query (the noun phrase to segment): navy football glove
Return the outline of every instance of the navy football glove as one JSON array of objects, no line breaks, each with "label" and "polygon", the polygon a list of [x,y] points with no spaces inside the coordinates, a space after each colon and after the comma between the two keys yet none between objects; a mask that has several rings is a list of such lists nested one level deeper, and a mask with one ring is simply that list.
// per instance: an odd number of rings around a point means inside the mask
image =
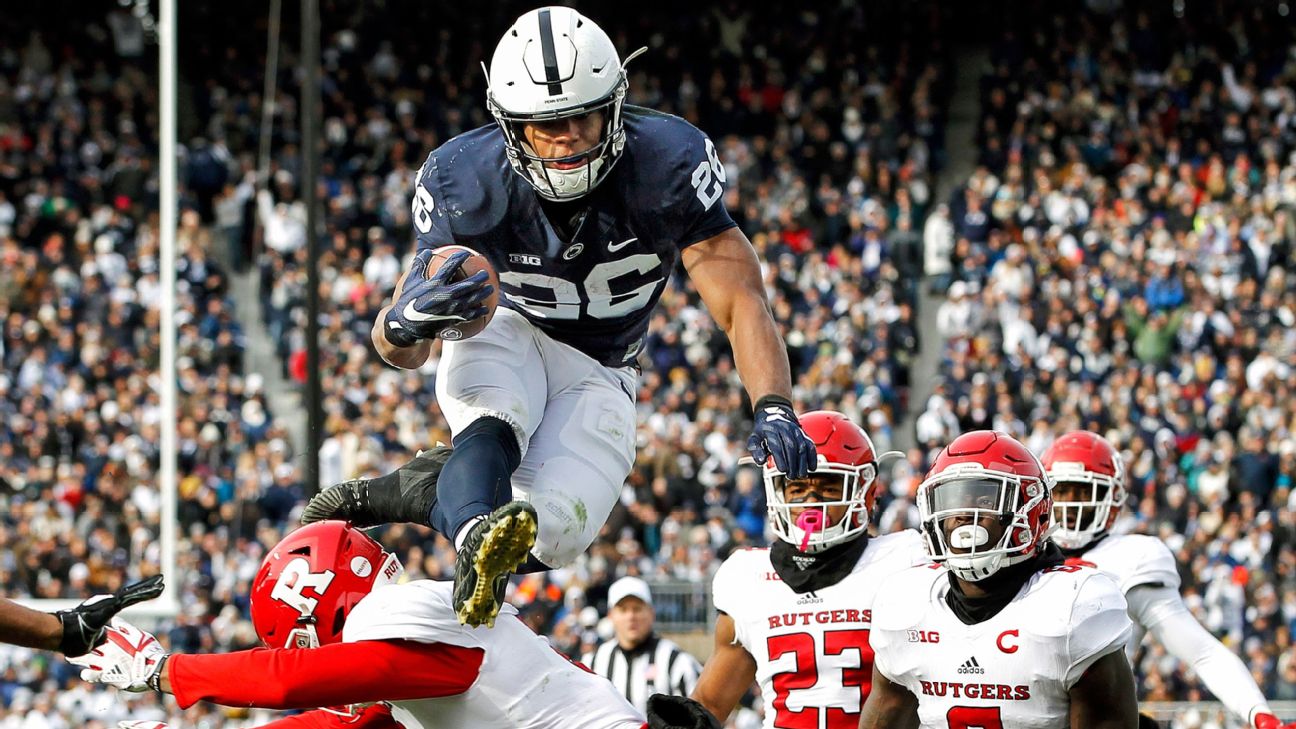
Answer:
[{"label": "navy football glove", "polygon": [[817,451],[813,443],[806,435],[801,427],[790,402],[780,396],[765,396],[758,400],[755,407],[755,423],[747,444],[749,452],[758,465],[764,465],[771,455],[776,467],[789,478],[796,479],[803,478],[818,465]]},{"label": "navy football glove", "polygon": [[466,251],[458,251],[447,258],[445,262],[431,277],[427,277],[427,268],[435,252],[431,249],[423,249],[416,254],[402,292],[385,317],[384,335],[389,342],[398,347],[408,347],[422,340],[434,339],[447,327],[487,315],[488,309],[483,303],[494,291],[486,271],[480,271],[458,282],[449,283],[471,254]]}]

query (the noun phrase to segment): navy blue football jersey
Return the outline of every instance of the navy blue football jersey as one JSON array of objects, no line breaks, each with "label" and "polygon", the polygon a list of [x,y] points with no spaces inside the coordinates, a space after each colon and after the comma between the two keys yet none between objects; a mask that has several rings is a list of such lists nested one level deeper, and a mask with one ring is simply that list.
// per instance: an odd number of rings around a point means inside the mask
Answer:
[{"label": "navy blue football jersey", "polygon": [[548,335],[612,367],[632,364],[642,347],[650,317],[682,249],[735,226],[722,201],[726,176],[712,141],[682,118],[628,105],[623,112],[626,140],[622,154],[610,173],[594,191],[576,201],[547,205],[573,213],[573,225],[554,229],[534,188],[508,165],[502,133],[494,124],[456,136],[432,152],[418,174],[413,201],[413,221],[420,249],[458,243],[484,254],[500,274],[501,304],[521,314]]}]

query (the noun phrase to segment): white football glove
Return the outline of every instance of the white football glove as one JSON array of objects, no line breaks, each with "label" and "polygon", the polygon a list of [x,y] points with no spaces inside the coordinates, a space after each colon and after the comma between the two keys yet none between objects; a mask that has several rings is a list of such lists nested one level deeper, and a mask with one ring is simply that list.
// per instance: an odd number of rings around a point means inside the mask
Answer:
[{"label": "white football glove", "polygon": [[163,722],[148,720],[137,720],[133,721],[120,721],[118,724],[118,729],[171,729],[169,725]]},{"label": "white football glove", "polygon": [[[168,655],[153,635],[138,628],[119,618],[114,618],[107,627],[104,642],[90,653],[68,660],[73,664],[85,668],[81,673],[82,680],[109,685],[131,692],[140,692],[159,689],[157,682],[163,662]],[[143,727],[149,726],[148,722],[142,722]]]}]

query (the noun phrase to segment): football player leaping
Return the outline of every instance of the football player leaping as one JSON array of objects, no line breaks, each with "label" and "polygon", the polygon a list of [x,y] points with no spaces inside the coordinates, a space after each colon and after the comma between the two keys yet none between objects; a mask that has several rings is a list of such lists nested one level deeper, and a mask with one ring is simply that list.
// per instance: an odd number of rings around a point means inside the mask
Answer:
[{"label": "football player leaping", "polygon": [[1125,596],[1134,628],[1126,651],[1131,663],[1145,634],[1150,631],[1171,655],[1188,665],[1227,708],[1256,729],[1294,729],[1296,724],[1283,725],[1271,712],[1261,692],[1239,657],[1219,642],[1194,619],[1179,594],[1180,582],[1173,555],[1163,542],[1153,536],[1110,533],[1126,499],[1125,475],[1121,456],[1109,442],[1096,434],[1077,430],[1059,438],[1044,452],[1041,461],[1054,482],[1054,515],[1058,528],[1052,537],[1072,563],[1096,567],[1114,578]]},{"label": "football player leaping", "polygon": [[[460,626],[451,605],[451,583],[423,580],[394,585],[402,570],[399,560],[361,532],[334,520],[303,527],[282,540],[267,556],[252,586],[252,619],[258,634],[268,648],[209,655],[167,655],[153,636],[119,620],[109,628],[108,641],[96,651],[71,661],[85,667],[82,678],[131,691],[155,690],[173,694],[182,709],[204,700],[229,706],[293,709],[335,706],[281,719],[264,726],[280,729],[517,729],[642,729],[643,719],[608,681],[568,661],[522,623],[509,605],[493,629]],[[137,722],[125,725],[162,729],[166,724]]]},{"label": "football player leaping", "polygon": [[[813,729],[854,729],[870,684],[873,654],[869,641],[873,597],[886,588],[888,575],[927,560],[920,537],[912,530],[870,539],[868,531],[879,463],[867,433],[841,413],[821,411],[803,414],[800,421],[817,449],[817,466],[804,478],[791,478],[768,459],[763,464],[770,523],[779,540],[771,548],[736,551],[722,564],[714,579],[714,603],[719,612],[715,633],[715,650],[704,668],[692,697],[713,716],[724,720],[756,679],[764,702],[764,727],[805,727]],[[650,705],[650,718],[658,718]]]},{"label": "football player leaping", "polygon": [[874,602],[871,641],[875,653],[872,691],[861,716],[860,729],[923,727],[946,729],[1068,726],[1074,729],[1133,729],[1138,723],[1134,681],[1123,649],[1132,631],[1124,600],[1114,581],[1095,568],[1066,565],[1058,548],[1047,540],[1052,508],[1049,480],[1036,456],[1007,434],[975,430],[957,438],[939,454],[917,494],[923,533],[935,564],[909,569],[887,581],[885,597]]},{"label": "football player leaping", "polygon": [[771,454],[781,470],[801,478],[815,457],[792,411],[789,361],[769,309],[756,252],[724,208],[726,173],[712,141],[682,118],[624,104],[628,80],[615,46],[600,26],[568,7],[548,7],[525,13],[507,31],[494,52],[488,76],[488,106],[497,123],[456,136],[431,153],[414,182],[413,217],[419,253],[372,329],[374,345],[385,360],[402,368],[419,368],[429,357],[431,342],[452,326],[485,313],[481,302],[489,292],[485,272],[451,282],[467,253],[454,254],[436,273],[427,271],[434,248],[459,243],[485,255],[500,276],[500,308],[484,331],[471,339],[445,342],[436,375],[437,398],[453,434],[453,453],[439,448],[393,475],[339,485],[315,497],[303,520],[341,518],[362,526],[396,520],[428,524],[456,543],[455,602],[459,618],[470,625],[492,623],[509,577],[520,562],[526,572],[567,565],[593,541],[617,499],[635,458],[637,367],[650,316],[676,265],[681,262],[712,316],[732,341],[734,361],[756,410],[749,450],[761,463]]}]

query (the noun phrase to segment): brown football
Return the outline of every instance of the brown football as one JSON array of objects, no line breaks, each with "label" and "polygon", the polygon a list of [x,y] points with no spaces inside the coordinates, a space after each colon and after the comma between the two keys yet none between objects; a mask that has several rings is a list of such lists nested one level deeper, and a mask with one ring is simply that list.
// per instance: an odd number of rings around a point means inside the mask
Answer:
[{"label": "brown football", "polygon": [[458,251],[468,251],[470,255],[450,281],[454,282],[459,281],[480,271],[486,271],[489,277],[489,283],[494,289],[493,293],[482,303],[488,309],[485,315],[442,330],[441,338],[450,341],[465,339],[481,332],[487,325],[493,316],[499,300],[500,283],[497,273],[486,257],[468,247],[457,245],[447,245],[435,249],[433,257],[429,263],[426,276],[430,277],[440,268],[451,255]]}]

